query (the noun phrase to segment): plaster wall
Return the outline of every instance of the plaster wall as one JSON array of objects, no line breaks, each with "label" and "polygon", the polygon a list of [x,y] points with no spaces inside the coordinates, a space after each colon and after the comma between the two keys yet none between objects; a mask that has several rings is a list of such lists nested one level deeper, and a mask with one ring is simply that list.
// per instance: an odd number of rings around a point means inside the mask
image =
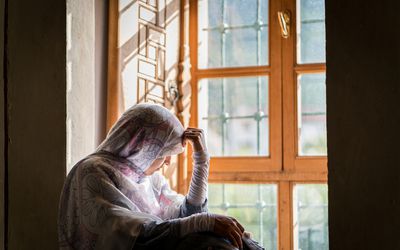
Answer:
[{"label": "plaster wall", "polygon": [[95,136],[96,132],[95,125],[96,114],[95,105],[95,29],[95,0],[86,1],[74,0],[67,0],[67,7],[67,89],[67,173],[73,166],[73,165],[85,156],[93,152],[95,148]]},{"label": "plaster wall", "polygon": [[379,249],[400,249],[399,229],[400,225],[400,161],[399,152],[400,130],[400,29],[400,2],[384,0],[380,1],[368,0],[326,0],[327,74],[327,111],[329,170],[329,232],[330,250]]},{"label": "plaster wall", "polygon": [[59,196],[65,176],[66,156],[66,121],[66,6],[64,1],[44,0],[31,1],[13,0],[8,2],[8,54],[9,64],[7,73],[8,77],[9,138],[8,149],[8,175],[9,187],[8,218],[9,222],[8,233],[8,249],[58,249],[56,224]]}]

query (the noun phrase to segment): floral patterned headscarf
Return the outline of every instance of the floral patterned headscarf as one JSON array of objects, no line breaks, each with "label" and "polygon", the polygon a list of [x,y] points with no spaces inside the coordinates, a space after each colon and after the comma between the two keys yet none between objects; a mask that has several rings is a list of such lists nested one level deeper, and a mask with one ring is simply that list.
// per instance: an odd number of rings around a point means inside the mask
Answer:
[{"label": "floral patterned headscarf", "polygon": [[184,129],[178,119],[166,108],[155,104],[138,104],[127,110],[112,128],[103,143],[98,147],[97,151],[106,151],[118,157],[124,158],[130,161],[139,170],[143,172],[148,169],[155,159],[171,155],[182,153],[184,149],[182,145],[182,137]]},{"label": "floral patterned headscarf", "polygon": [[144,224],[156,222],[160,223],[165,220],[178,217],[186,197],[171,190],[167,181],[160,173],[156,172],[149,176],[143,174],[155,159],[183,152],[182,139],[184,129],[176,117],[168,110],[161,106],[153,104],[138,104],[126,111],[113,127],[107,137],[94,154],[89,155],[75,165],[66,178],[60,201],[58,224],[60,249],[127,249],[133,249],[136,239],[142,230]]}]

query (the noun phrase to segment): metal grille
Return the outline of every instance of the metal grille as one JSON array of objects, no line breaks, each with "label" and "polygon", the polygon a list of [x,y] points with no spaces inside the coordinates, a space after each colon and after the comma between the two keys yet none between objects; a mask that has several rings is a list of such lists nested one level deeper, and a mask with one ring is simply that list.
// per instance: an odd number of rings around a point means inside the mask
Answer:
[{"label": "metal grille", "polygon": [[[266,122],[267,117],[269,116],[262,111],[262,104],[261,99],[263,94],[261,89],[262,77],[256,77],[256,83],[257,87],[256,89],[257,93],[256,94],[257,109],[254,113],[254,109],[250,114],[240,115],[232,115],[227,112],[225,105],[225,101],[229,86],[229,78],[220,78],[219,91],[221,94],[221,108],[220,106],[221,113],[217,115],[201,117],[201,119],[212,122],[213,121],[219,121],[221,134],[221,154],[222,156],[226,155],[226,140],[228,127],[227,125],[230,120],[251,119],[257,124],[256,155],[265,155],[265,152],[261,152],[260,133],[260,122]],[[267,28],[268,24],[263,22],[261,17],[266,15],[269,13],[261,13],[261,7],[260,9],[261,0],[256,1],[257,14],[253,24],[233,25],[230,26],[227,21],[227,16],[226,11],[228,7],[229,1],[221,0],[220,3],[221,12],[220,13],[222,22],[216,26],[203,28],[202,31],[211,33],[209,32],[217,32],[221,35],[216,36],[220,38],[220,50],[219,52],[221,60],[221,67],[227,67],[226,44],[226,37],[227,33],[233,30],[249,30],[251,29],[256,31],[257,44],[256,61],[257,66],[261,64],[261,32],[263,28]],[[215,89],[210,88],[209,92],[215,91]],[[211,96],[212,92],[207,94]]]},{"label": "metal grille", "polygon": [[203,28],[203,31],[216,31],[221,34],[220,47],[221,49],[220,54],[221,52],[222,67],[225,67],[226,63],[226,58],[225,54],[226,48],[225,49],[226,41],[226,33],[231,30],[248,29],[253,29],[257,31],[257,65],[260,65],[261,39],[261,29],[268,27],[268,24],[262,22],[261,17],[262,14],[260,10],[260,4],[261,0],[257,0],[257,16],[255,21],[253,24],[229,26],[226,22],[226,15],[225,13],[227,1],[223,0],[221,2],[221,8],[222,22],[219,26]]},{"label": "metal grille", "polygon": [[[299,242],[299,250],[320,250],[329,249],[328,230],[328,218],[324,216],[325,218],[323,223],[317,224],[310,227],[306,227],[304,228],[300,227],[298,236]],[[328,205],[326,204],[306,205],[302,205],[299,201],[298,206],[299,213],[303,212],[301,210],[307,209],[311,207],[322,210],[323,215],[328,215]],[[320,242],[315,242],[316,237]],[[322,234],[322,237],[319,235]]]},{"label": "metal grille", "polygon": [[[256,190],[256,196],[252,191],[252,195],[255,195],[254,202],[244,201],[242,203],[240,197],[237,193],[233,194],[227,190],[228,186],[232,187],[237,184],[211,184],[210,187],[220,185],[222,190],[219,194],[214,194],[210,193],[210,205],[208,206],[211,212],[221,212],[228,216],[233,209],[240,209],[242,217],[243,215],[243,209],[250,209],[252,217],[257,218],[257,228],[258,232],[252,232],[256,239],[262,245],[269,246],[269,249],[276,249],[276,240],[277,236],[276,231],[276,213],[277,209],[276,198],[276,187],[272,185],[259,184],[247,185],[245,186],[253,188]],[[248,222],[243,217],[242,220],[238,218],[240,222],[245,228],[249,228]],[[263,187],[270,186],[275,194],[271,196],[271,191],[263,191]],[[212,195],[221,195],[220,199],[216,202],[213,203],[213,199]],[[273,223],[265,223],[266,219],[270,219]],[[268,195],[269,201],[265,201]],[[275,212],[271,214],[271,210]],[[235,187],[239,189],[239,186]]]},{"label": "metal grille", "polygon": [[293,197],[294,208],[294,215],[295,245],[295,249],[304,250],[329,250],[328,229],[328,197],[326,184],[296,184]]},{"label": "metal grille", "polygon": [[[226,96],[229,92],[229,79],[225,78],[219,79],[220,83],[218,87],[217,86],[208,89],[208,95],[212,97],[212,92],[217,90],[214,88],[219,88],[218,92],[222,93],[221,94],[221,102],[220,100],[221,107],[219,107],[220,113],[216,115],[209,115],[213,110],[209,110],[207,116],[202,117],[202,120],[209,122],[218,121],[218,124],[220,124],[221,138],[221,155],[223,156],[227,155],[226,150],[227,139],[229,126],[228,125],[229,121],[238,120],[250,120],[256,123],[256,155],[265,155],[269,152],[261,152],[261,140],[267,140],[267,138],[261,138],[261,123],[264,123],[268,121],[269,116],[262,111],[267,108],[263,106],[263,102],[262,97],[267,98],[266,95],[268,93],[263,93],[262,88],[262,81],[261,76],[253,79],[256,81],[256,108],[255,106],[256,112],[248,114],[230,114],[227,109],[226,104]],[[209,109],[213,109],[212,105],[210,105]],[[236,104],[239,108],[240,103]],[[210,81],[216,81],[215,79]],[[245,112],[251,112],[250,110]]]}]

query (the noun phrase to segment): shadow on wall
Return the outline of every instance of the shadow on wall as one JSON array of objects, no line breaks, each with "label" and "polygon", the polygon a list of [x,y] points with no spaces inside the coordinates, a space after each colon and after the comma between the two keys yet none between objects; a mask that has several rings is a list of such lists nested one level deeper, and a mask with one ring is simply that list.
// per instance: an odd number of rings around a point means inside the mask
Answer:
[{"label": "shadow on wall", "polygon": [[119,22],[118,46],[119,58],[118,57],[119,68],[117,74],[120,97],[119,109],[122,111],[138,102],[149,101],[164,104],[166,85],[170,82],[175,82],[178,75],[179,25],[179,7],[180,1],[175,0],[153,1],[139,1],[135,0],[119,4],[120,8],[117,13]]}]

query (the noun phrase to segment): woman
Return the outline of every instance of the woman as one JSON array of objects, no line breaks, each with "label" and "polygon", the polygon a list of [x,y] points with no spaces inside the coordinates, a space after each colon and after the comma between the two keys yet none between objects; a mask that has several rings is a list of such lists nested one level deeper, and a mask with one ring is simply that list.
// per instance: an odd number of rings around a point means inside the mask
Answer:
[{"label": "woman", "polygon": [[[70,172],[65,182],[60,202],[59,219],[59,243],[61,249],[208,249],[228,249],[243,248],[243,228],[234,218],[206,213],[209,158],[204,141],[203,131],[194,128],[184,129],[175,116],[162,106],[149,104],[139,104],[126,111],[113,127],[104,142],[100,145],[95,153],[78,162]],[[172,156],[183,152],[186,141],[189,141],[193,148],[194,169],[188,194],[184,196],[172,191],[164,177],[156,171],[165,164],[169,164]]]}]

